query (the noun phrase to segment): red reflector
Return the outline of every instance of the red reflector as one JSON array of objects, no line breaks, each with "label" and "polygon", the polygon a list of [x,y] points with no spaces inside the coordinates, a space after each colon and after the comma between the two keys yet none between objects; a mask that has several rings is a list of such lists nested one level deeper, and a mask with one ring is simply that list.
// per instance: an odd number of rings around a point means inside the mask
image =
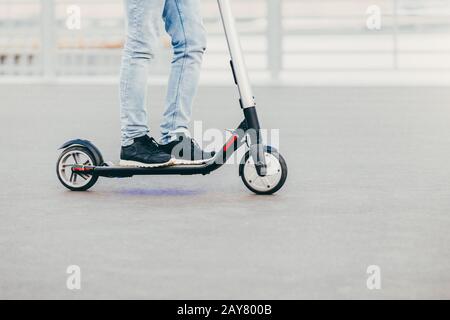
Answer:
[{"label": "red reflector", "polygon": [[237,140],[237,136],[236,135],[232,135],[234,136],[229,140],[225,146],[224,145],[223,151],[227,151],[228,148],[233,145],[236,140]]},{"label": "red reflector", "polygon": [[73,167],[73,171],[77,172],[81,172],[90,171],[91,169],[92,168],[82,167]]}]

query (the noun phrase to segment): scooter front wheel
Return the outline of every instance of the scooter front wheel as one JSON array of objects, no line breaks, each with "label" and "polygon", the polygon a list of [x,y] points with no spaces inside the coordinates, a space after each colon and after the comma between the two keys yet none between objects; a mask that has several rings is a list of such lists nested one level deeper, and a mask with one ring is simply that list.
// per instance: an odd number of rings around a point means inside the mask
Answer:
[{"label": "scooter front wheel", "polygon": [[95,158],[89,149],[81,146],[73,146],[64,150],[58,159],[56,169],[59,181],[67,188],[72,191],[85,191],[92,187],[98,181],[98,176],[89,175],[73,172],[72,168],[77,165],[92,166],[97,166]]},{"label": "scooter front wheel", "polygon": [[285,159],[276,151],[270,147],[264,147],[264,152],[267,168],[267,174],[264,176],[260,176],[257,171],[255,164],[250,154],[250,151],[247,151],[240,165],[239,173],[245,186],[254,193],[266,195],[275,193],[283,186],[287,178],[287,165]]}]

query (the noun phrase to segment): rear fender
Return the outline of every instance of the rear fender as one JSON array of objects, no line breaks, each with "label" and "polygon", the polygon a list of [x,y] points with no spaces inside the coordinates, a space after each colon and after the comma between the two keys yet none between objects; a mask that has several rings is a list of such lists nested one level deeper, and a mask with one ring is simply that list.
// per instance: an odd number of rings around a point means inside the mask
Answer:
[{"label": "rear fender", "polygon": [[95,158],[95,160],[98,166],[104,165],[104,161],[101,153],[97,147],[94,144],[87,140],[79,139],[75,139],[65,142],[59,149],[59,150],[68,148],[74,146],[79,146],[87,148],[92,154]]}]

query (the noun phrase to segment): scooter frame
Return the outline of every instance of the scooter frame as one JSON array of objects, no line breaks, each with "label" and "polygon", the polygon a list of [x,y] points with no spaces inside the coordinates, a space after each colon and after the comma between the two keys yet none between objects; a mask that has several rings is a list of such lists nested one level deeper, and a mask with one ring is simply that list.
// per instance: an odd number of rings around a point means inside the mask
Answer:
[{"label": "scooter frame", "polygon": [[233,153],[240,148],[243,144],[247,143],[247,136],[246,121],[244,120],[236,130],[234,130],[231,137],[217,154],[205,164],[197,165],[180,165],[154,168],[136,167],[111,166],[104,162],[102,157],[99,151],[90,141],[78,139],[66,142],[60,149],[65,149],[74,146],[79,146],[87,148],[93,154],[100,165],[96,166],[81,165],[73,165],[72,170],[75,174],[88,175],[92,175],[101,177],[120,178],[131,177],[135,175],[192,175],[199,174],[206,175],[216,170],[226,163]]},{"label": "scooter frame", "polygon": [[244,119],[237,128],[232,132],[232,136],[223,147],[210,161],[202,165],[182,165],[154,168],[123,167],[119,166],[110,166],[104,163],[100,152],[93,144],[86,140],[73,140],[66,143],[60,148],[63,149],[73,146],[79,145],[88,148],[96,158],[97,166],[76,165],[72,167],[72,171],[77,174],[107,177],[130,177],[136,175],[189,175],[200,174],[205,175],[221,167],[237,149],[246,143],[249,145],[251,154],[257,171],[260,176],[266,176],[266,167],[264,153],[264,147],[262,142],[259,122],[256,109],[256,105],[248,75],[240,40],[237,30],[230,3],[230,0],[217,0],[220,13],[231,59],[230,64],[236,86],[237,85],[240,97],[239,102],[244,114]]}]

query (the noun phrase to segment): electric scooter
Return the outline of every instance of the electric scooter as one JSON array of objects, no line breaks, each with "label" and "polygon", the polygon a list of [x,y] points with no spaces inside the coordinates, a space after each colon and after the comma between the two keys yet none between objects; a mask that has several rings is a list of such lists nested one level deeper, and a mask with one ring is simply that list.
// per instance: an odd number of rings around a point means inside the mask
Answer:
[{"label": "electric scooter", "polygon": [[197,174],[206,175],[218,169],[229,159],[231,155],[243,145],[247,145],[248,149],[239,165],[239,174],[243,182],[248,189],[257,194],[273,194],[283,186],[287,177],[287,163],[275,148],[263,145],[261,131],[256,109],[256,105],[249,79],[235,22],[229,0],[217,0],[231,59],[230,64],[235,83],[238,89],[240,97],[239,102],[245,118],[232,133],[231,137],[212,159],[201,165],[179,165],[155,168],[125,167],[106,163],[99,149],[88,140],[77,139],[66,142],[61,146],[62,152],[57,162],[57,175],[61,183],[67,188],[73,191],[86,191],[96,183],[99,177],[118,178],[131,177],[137,175],[193,175]]}]

